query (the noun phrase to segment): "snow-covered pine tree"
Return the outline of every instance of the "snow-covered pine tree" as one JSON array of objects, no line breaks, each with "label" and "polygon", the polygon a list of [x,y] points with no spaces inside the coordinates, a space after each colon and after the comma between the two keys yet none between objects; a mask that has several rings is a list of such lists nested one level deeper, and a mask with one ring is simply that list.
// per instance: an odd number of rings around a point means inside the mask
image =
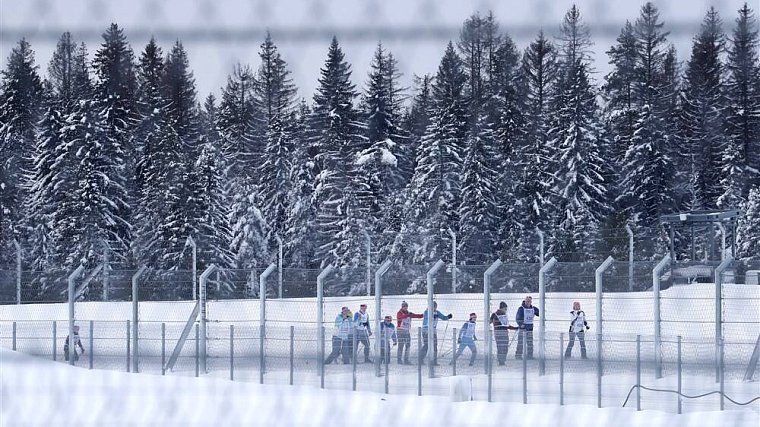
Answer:
[{"label": "snow-covered pine tree", "polygon": [[712,6],[704,18],[699,34],[695,37],[692,47],[691,57],[687,65],[681,101],[682,122],[680,140],[683,150],[689,153],[684,163],[691,165],[692,177],[691,183],[693,187],[690,192],[692,196],[688,207],[696,210],[716,208],[718,197],[722,194],[721,181],[723,166],[722,154],[725,148],[724,124],[724,100],[722,82],[722,65],[719,57],[724,45],[720,18]]},{"label": "snow-covered pine tree", "polygon": [[223,91],[218,113],[217,124],[224,142],[224,153],[229,170],[227,176],[228,181],[232,181],[238,178],[245,180],[253,177],[256,164],[252,163],[255,136],[254,123],[255,117],[253,101],[253,91],[255,83],[254,76],[249,66],[237,64],[228,78],[227,83]]},{"label": "snow-covered pine tree", "polygon": [[750,187],[753,183],[760,184],[760,63],[757,50],[759,43],[758,38],[757,21],[752,10],[745,4],[739,11],[735,28],[728,44],[727,74],[725,84],[726,106],[726,132],[727,146],[724,154],[723,177],[722,186],[724,190],[718,201],[719,206],[726,208],[740,206],[746,198]]},{"label": "snow-covered pine tree", "polygon": [[[195,164],[189,175],[189,186],[190,196],[187,204],[193,207],[199,214],[192,226],[192,234],[198,245],[198,261],[200,265],[205,267],[213,263],[224,268],[233,265],[233,257],[230,248],[231,233],[228,222],[229,208],[224,192],[224,177],[225,161],[222,151],[222,139],[219,131],[216,126],[216,108],[214,95],[210,95],[205,99],[203,111],[199,114],[200,126],[203,131],[200,140],[200,152]],[[255,248],[248,248],[252,251],[242,258],[256,260],[261,254],[256,252]]]},{"label": "snow-covered pine tree", "polygon": [[311,114],[311,110],[303,99],[296,114],[292,117],[292,121],[295,125],[292,136],[295,142],[290,163],[289,180],[287,199],[288,210],[282,236],[284,245],[283,251],[284,262],[291,267],[302,267],[313,268],[318,267],[313,258],[316,243],[311,237],[315,235],[314,224],[315,213],[312,202],[315,178],[315,162],[308,149],[307,142],[307,121]]},{"label": "snow-covered pine tree", "polygon": [[[125,258],[131,243],[131,233],[130,226],[131,218],[129,194],[133,185],[134,161],[133,132],[137,116],[135,101],[136,97],[136,79],[134,71],[134,55],[121,28],[112,23],[103,35],[104,42],[95,54],[93,66],[98,78],[95,90],[96,103],[91,106],[97,108],[98,121],[102,121],[102,138],[91,140],[87,136],[77,135],[78,141],[90,149],[97,149],[97,153],[83,154],[99,163],[97,169],[103,180],[100,185],[92,186],[93,197],[103,203],[97,206],[99,219],[95,224],[105,229],[91,233],[90,237],[98,236],[107,239],[104,243],[113,254],[112,259]],[[80,117],[89,119],[89,112],[80,112]],[[99,147],[89,147],[97,140]],[[94,122],[86,125],[97,127]],[[80,247],[83,254],[86,247]]]},{"label": "snow-covered pine tree", "polygon": [[549,157],[548,147],[549,113],[554,93],[557,76],[556,50],[553,44],[540,32],[536,40],[530,44],[523,55],[521,71],[524,82],[525,116],[525,137],[515,149],[515,162],[518,172],[519,190],[515,192],[515,219],[519,221],[519,244],[517,255],[520,260],[532,260],[537,252],[534,237],[536,228],[547,230],[546,205],[549,201],[550,181],[551,176],[547,161]]},{"label": "snow-covered pine tree", "polygon": [[400,194],[406,184],[406,180],[400,166],[408,154],[406,141],[401,128],[400,95],[398,87],[398,74],[390,56],[379,43],[373,58],[366,88],[361,106],[366,138],[366,148],[359,152],[357,160],[358,176],[367,191],[360,194],[358,201],[366,214],[366,228],[370,235],[380,237],[373,243],[379,247],[390,245],[399,229],[391,227],[386,218],[391,213],[387,208]]},{"label": "snow-covered pine tree", "polygon": [[459,220],[457,211],[461,202],[460,175],[462,168],[462,154],[467,132],[467,103],[464,90],[467,79],[461,59],[457,55],[451,42],[447,46],[432,87],[432,103],[430,123],[421,141],[418,151],[416,169],[409,186],[409,196],[406,203],[405,210],[410,233],[416,233],[420,240],[414,254],[414,263],[428,263],[447,256],[450,252],[446,229],[457,231]]},{"label": "snow-covered pine tree", "polygon": [[291,168],[293,145],[293,125],[290,120],[294,107],[296,88],[292,81],[286,62],[282,58],[270,35],[268,33],[266,39],[262,44],[259,54],[261,61],[257,74],[253,94],[253,101],[257,111],[258,128],[263,130],[264,149],[257,179],[257,198],[268,227],[267,236],[270,246],[275,244],[275,236],[282,236],[289,207],[287,199],[290,181],[288,175]]},{"label": "snow-covered pine tree", "polygon": [[754,186],[749,192],[748,198],[742,207],[744,215],[739,221],[739,225],[737,229],[737,257],[743,259],[760,259],[760,187]]},{"label": "snow-covered pine tree", "polygon": [[566,13],[561,29],[562,46],[560,60],[560,76],[552,108],[552,126],[549,131],[551,154],[550,164],[554,167],[552,193],[555,230],[555,242],[550,246],[559,260],[578,261],[587,259],[593,252],[593,239],[600,221],[610,210],[607,198],[607,185],[604,180],[605,160],[603,156],[603,145],[600,140],[601,131],[598,120],[595,90],[589,81],[589,50],[591,43],[587,25],[582,22],[578,8],[574,6]]},{"label": "snow-covered pine tree", "polygon": [[[198,140],[200,133],[198,119],[198,102],[193,74],[189,67],[189,62],[187,53],[180,41],[176,41],[170,52],[166,55],[162,84],[162,93],[167,103],[167,115],[172,126],[180,138],[187,153],[194,155],[197,151]],[[182,161],[192,167],[195,155]]]},{"label": "snow-covered pine tree", "polygon": [[498,253],[496,240],[500,221],[497,203],[500,176],[501,172],[494,168],[497,144],[495,135],[488,123],[484,111],[481,116],[476,127],[469,137],[464,152],[464,159],[461,176],[461,200],[458,207],[459,217],[459,236],[462,255],[461,261],[465,263],[478,264],[485,264],[493,260],[494,254]]},{"label": "snow-covered pine tree", "polygon": [[662,31],[663,23],[659,22],[659,12],[652,3],[646,3],[641,9],[640,17],[635,21],[634,30],[637,41],[636,46],[637,52],[636,79],[633,92],[639,111],[639,116],[634,126],[633,138],[624,158],[621,185],[622,192],[618,198],[628,212],[634,223],[643,227],[649,227],[655,225],[661,214],[671,212],[675,208],[672,195],[672,179],[674,168],[671,146],[672,140],[668,134],[670,128],[668,124],[669,112],[665,109],[667,96],[665,92],[664,65],[668,50],[665,44],[668,33]]},{"label": "snow-covered pine tree", "polygon": [[[43,86],[37,71],[33,51],[30,45],[25,39],[21,39],[16,47],[12,48],[7,60],[6,69],[2,71],[2,78],[0,82],[0,248],[9,248],[13,239],[21,236],[24,202],[27,196],[25,186],[24,174],[32,168],[32,157],[36,125],[40,117],[40,110],[43,93]],[[13,252],[5,249],[3,253],[9,254]]]},{"label": "snow-covered pine tree", "polygon": [[316,167],[316,179],[313,197],[318,233],[317,260],[324,264],[340,260],[340,265],[355,265],[363,260],[363,238],[361,222],[347,215],[364,216],[358,207],[351,204],[358,203],[358,193],[365,190],[358,179],[355,165],[356,155],[362,139],[358,114],[353,105],[357,93],[350,79],[351,71],[337,40],[333,37],[324,67],[320,71],[319,85],[315,94],[313,110],[309,119],[311,138],[310,144],[315,153]]},{"label": "snow-covered pine tree", "polygon": [[420,142],[430,122],[430,111],[432,107],[432,97],[431,90],[433,79],[428,73],[422,76],[414,75],[413,79],[414,83],[414,95],[411,100],[411,104],[405,112],[403,120],[405,132],[409,138],[408,147],[407,151],[409,154],[405,162],[403,160],[399,166],[404,176],[407,183],[411,180],[416,164],[417,153]]}]

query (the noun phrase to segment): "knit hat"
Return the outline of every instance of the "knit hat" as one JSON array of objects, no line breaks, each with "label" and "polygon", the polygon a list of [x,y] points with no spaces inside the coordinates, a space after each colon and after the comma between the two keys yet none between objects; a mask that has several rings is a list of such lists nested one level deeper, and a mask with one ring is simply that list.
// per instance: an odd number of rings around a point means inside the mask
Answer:
[{"label": "knit hat", "polygon": [[401,303],[402,307],[404,306],[408,306],[408,303],[406,301],[402,301]]},{"label": "knit hat", "polygon": [[475,316],[477,316],[477,314],[473,312],[474,313],[470,313],[469,315],[470,317]]},{"label": "knit hat", "polygon": [[502,301],[501,301],[499,305],[499,308],[502,309],[506,309],[507,307],[507,306],[506,302]]}]

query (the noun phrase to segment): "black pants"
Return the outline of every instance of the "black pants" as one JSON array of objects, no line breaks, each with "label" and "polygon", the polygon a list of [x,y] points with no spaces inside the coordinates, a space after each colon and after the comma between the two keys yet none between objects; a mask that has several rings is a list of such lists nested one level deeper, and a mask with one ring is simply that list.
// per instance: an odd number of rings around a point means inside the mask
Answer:
[{"label": "black pants", "polygon": [[398,363],[402,363],[402,358],[405,363],[409,363],[410,351],[411,335],[409,330],[399,328],[397,331],[398,341],[397,359]]},{"label": "black pants", "polygon": [[587,351],[585,341],[585,331],[581,331],[577,333],[571,332],[569,334],[569,340],[568,345],[565,352],[565,358],[570,358],[574,344],[575,338],[577,336],[580,343],[581,351],[581,357],[585,359],[587,356]]},{"label": "black pants", "polygon": [[[422,333],[422,345],[419,352],[419,364],[423,363],[427,353],[428,349],[428,330],[423,328]],[[434,331],[433,336],[433,363],[436,364],[437,362],[438,349],[437,342],[437,335]]]},{"label": "black pants", "polygon": [[501,365],[505,364],[506,360],[509,343],[509,333],[508,329],[496,328],[494,331],[494,336],[496,344],[497,352],[497,360],[500,366]]},{"label": "black pants", "polygon": [[515,355],[517,357],[523,357],[523,350],[524,342],[527,347],[526,358],[533,358],[533,325],[525,325],[525,327],[518,330],[518,340]]}]

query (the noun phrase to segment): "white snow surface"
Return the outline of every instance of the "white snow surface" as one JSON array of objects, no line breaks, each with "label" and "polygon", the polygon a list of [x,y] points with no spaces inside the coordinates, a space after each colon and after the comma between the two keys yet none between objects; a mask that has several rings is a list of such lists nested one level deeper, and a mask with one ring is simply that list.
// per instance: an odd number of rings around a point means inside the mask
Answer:
[{"label": "white snow surface", "polygon": [[645,410],[640,412],[627,408],[597,408],[587,405],[544,405],[475,401],[452,403],[448,397],[432,396],[385,395],[377,393],[328,390],[297,386],[261,385],[207,377],[160,376],[96,370],[91,371],[24,355],[0,348],[0,427],[45,426],[249,426],[261,425],[292,426],[332,426],[358,423],[364,427],[397,425],[401,423],[412,423],[416,426],[492,426],[527,425],[534,427],[571,425],[588,427],[597,426],[633,427],[638,426],[714,426],[755,427],[760,424],[758,413],[753,411],[697,412],[681,415]]}]

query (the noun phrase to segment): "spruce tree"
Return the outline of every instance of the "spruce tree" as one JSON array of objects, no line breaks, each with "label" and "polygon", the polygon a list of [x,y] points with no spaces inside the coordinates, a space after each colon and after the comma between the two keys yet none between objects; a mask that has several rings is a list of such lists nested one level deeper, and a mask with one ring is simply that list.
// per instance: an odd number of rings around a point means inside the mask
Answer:
[{"label": "spruce tree", "polygon": [[0,82],[0,247],[7,248],[22,229],[23,214],[26,197],[24,174],[31,170],[35,131],[39,119],[43,92],[43,88],[34,59],[34,53],[26,39],[21,39],[8,56],[6,69],[2,71],[2,78]]},{"label": "spruce tree", "polygon": [[724,155],[725,162],[722,171],[723,179],[722,186],[724,190],[718,201],[719,206],[726,208],[740,206],[746,198],[751,185],[760,183],[760,60],[758,60],[758,40],[757,21],[752,10],[745,4],[739,11],[734,31],[728,45],[727,74],[725,83],[726,107],[726,135],[727,143]]},{"label": "spruce tree", "polygon": [[463,148],[465,143],[467,128],[467,105],[464,89],[466,82],[463,65],[450,42],[441,61],[432,89],[431,121],[421,141],[418,152],[415,172],[410,183],[409,195],[405,209],[410,228],[406,231],[418,235],[420,242],[414,253],[414,262],[427,263],[438,259],[449,253],[448,243],[444,238],[447,229],[457,230],[459,221],[457,211],[461,202],[460,181]]},{"label": "spruce tree", "polygon": [[760,187],[754,186],[749,192],[748,199],[741,208],[745,215],[740,219],[737,231],[737,257],[744,259],[760,259]]}]

